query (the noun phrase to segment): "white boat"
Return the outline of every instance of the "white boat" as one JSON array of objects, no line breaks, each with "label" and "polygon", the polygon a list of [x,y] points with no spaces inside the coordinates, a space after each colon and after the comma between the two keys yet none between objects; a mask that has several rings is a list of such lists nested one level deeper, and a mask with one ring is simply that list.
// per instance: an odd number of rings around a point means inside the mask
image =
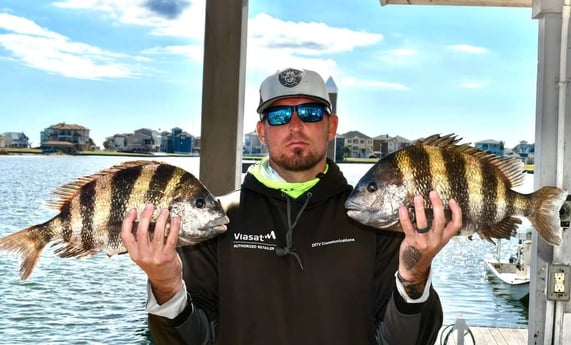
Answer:
[{"label": "white boat", "polygon": [[498,240],[497,247],[497,252],[495,257],[485,257],[484,260],[489,271],[493,273],[493,276],[506,285],[510,295],[515,299],[520,299],[529,293],[529,284],[530,276],[529,261],[530,255],[531,239],[520,239],[514,253],[506,260],[501,257],[501,240]]}]

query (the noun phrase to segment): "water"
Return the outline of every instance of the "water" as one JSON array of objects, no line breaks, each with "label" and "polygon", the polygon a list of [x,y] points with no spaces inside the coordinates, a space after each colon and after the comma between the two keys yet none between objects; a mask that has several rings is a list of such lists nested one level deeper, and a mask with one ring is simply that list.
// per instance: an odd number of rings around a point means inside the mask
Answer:
[{"label": "water", "polygon": [[[16,345],[21,344],[152,344],[147,331],[145,303],[146,299],[146,275],[125,255],[108,258],[104,253],[85,259],[62,259],[55,256],[50,248],[46,248],[29,280],[24,282],[19,280],[18,272],[19,262],[15,256],[0,254],[0,344]],[[452,324],[458,315],[463,315],[469,326],[527,327],[527,307],[519,301],[511,299],[504,286],[488,276],[482,257],[495,253],[495,247],[487,242],[476,239],[472,241],[458,237],[446,246],[433,263],[433,282],[442,300],[445,316],[444,324]],[[132,158],[125,157],[13,156],[0,156],[0,207],[3,211],[0,221],[0,237],[28,226],[45,221],[58,213],[41,205],[52,198],[51,192],[57,187],[78,177],[90,174]],[[199,157],[159,158],[198,175]],[[371,164],[340,164],[350,183],[355,183]],[[508,244],[501,247],[508,250]]]}]

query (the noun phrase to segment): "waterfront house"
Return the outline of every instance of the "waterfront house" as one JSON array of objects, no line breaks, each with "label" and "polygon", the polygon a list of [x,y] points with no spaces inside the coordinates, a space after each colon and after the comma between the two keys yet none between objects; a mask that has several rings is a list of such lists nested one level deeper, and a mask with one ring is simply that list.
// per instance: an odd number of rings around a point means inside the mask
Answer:
[{"label": "waterfront house", "polygon": [[398,150],[402,149],[411,145],[411,141],[410,140],[400,136],[396,136],[392,137],[387,134],[383,134],[373,138],[373,153],[375,157],[380,158],[385,156]]},{"label": "waterfront house", "polygon": [[96,147],[89,136],[90,130],[83,126],[75,124],[58,123],[47,128],[40,133],[41,141],[40,148],[45,152],[55,152],[59,151],[64,153],[73,154],[80,151],[92,150]]},{"label": "waterfront house", "polygon": [[182,130],[181,128],[175,127],[169,132],[165,131],[161,133],[161,151],[171,153],[189,154],[193,152],[193,143],[194,137],[190,134]]},{"label": "waterfront house", "polygon": [[342,135],[344,138],[344,142],[343,146],[348,148],[347,152],[351,158],[367,158],[373,155],[373,139],[370,137],[358,131],[351,131]]},{"label": "waterfront house", "polygon": [[127,151],[127,138],[130,134],[126,133],[124,134],[116,134],[111,137],[107,137],[103,145],[105,149],[105,150],[114,151]]},{"label": "waterfront house", "polygon": [[474,146],[478,149],[482,151],[490,153],[500,157],[504,156],[505,153],[504,148],[504,142],[502,141],[498,141],[490,139],[486,140],[480,141],[474,143]]},{"label": "waterfront house", "polygon": [[0,148],[2,148],[6,147],[5,144],[5,140],[4,136],[0,134]]},{"label": "waterfront house", "polygon": [[534,151],[535,147],[534,144],[529,144],[527,141],[523,140],[521,142],[512,149],[512,154],[519,158],[523,163],[528,164],[533,164],[534,162]]},{"label": "waterfront house", "polygon": [[0,147],[15,148],[28,148],[29,146],[29,138],[22,132],[6,132],[2,135],[5,143],[2,145],[0,145]]},{"label": "waterfront house", "polygon": [[262,156],[267,154],[267,148],[260,140],[255,130],[244,135],[243,150],[243,155],[247,155]]},{"label": "waterfront house", "polygon": [[[344,147],[345,143],[345,137],[342,135],[337,134],[334,139],[335,141],[335,161],[338,162],[342,162],[345,158],[346,157],[345,153],[346,149],[348,151],[349,149]],[[351,155],[347,152],[347,156]]]},{"label": "waterfront house", "polygon": [[141,142],[144,148],[144,152],[156,152],[160,151],[161,147],[162,135],[157,131],[153,129],[146,128],[142,128],[135,131],[135,135],[140,134]]}]

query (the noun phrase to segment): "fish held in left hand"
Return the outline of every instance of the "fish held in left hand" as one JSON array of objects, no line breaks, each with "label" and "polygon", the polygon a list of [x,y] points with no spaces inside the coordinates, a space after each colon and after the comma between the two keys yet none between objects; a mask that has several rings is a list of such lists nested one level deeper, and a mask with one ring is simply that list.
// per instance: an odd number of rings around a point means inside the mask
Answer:
[{"label": "fish held in left hand", "polygon": [[[168,209],[171,215],[180,217],[180,227],[177,246],[194,245],[226,231],[229,220],[219,200],[214,197],[198,179],[184,169],[161,162],[140,160],[126,162],[89,176],[82,177],[58,188],[54,193],[59,199],[48,202],[48,206],[58,209],[60,213],[46,222],[29,227],[0,239],[0,250],[17,253],[23,258],[20,267],[20,278],[25,281],[32,272],[44,247],[50,242],[58,248],[54,252],[61,257],[87,257],[103,251],[109,256],[125,253],[126,250],[120,236],[122,221],[129,210],[136,209],[139,215],[149,202],[157,206],[151,220],[156,221],[161,209]],[[149,229],[154,229],[153,222]]]},{"label": "fish held in left hand", "polygon": [[[428,217],[430,218],[431,205],[428,200],[429,192],[436,189],[442,200],[454,199],[461,207],[463,224],[460,234],[470,236],[475,233],[488,240],[495,238],[509,238],[514,235],[521,221],[518,217],[527,217],[543,239],[551,245],[560,245],[563,231],[560,226],[559,212],[568,194],[565,190],[552,186],[545,186],[530,194],[523,194],[511,189],[522,185],[525,175],[522,164],[519,160],[499,157],[479,150],[467,144],[458,144],[460,139],[453,134],[442,136],[437,134],[418,141],[379,160],[360,180],[346,201],[347,215],[359,222],[377,228],[401,231],[398,221],[398,209],[402,205],[412,208],[414,204],[413,199],[415,195],[423,196]],[[447,219],[451,216],[445,204]]]}]

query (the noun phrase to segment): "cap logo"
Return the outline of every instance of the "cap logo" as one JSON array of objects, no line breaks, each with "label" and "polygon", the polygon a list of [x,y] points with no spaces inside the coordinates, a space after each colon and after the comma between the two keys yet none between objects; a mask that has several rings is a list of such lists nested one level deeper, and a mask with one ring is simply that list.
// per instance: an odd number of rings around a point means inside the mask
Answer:
[{"label": "cap logo", "polygon": [[303,71],[298,70],[294,69],[287,69],[289,70],[282,71],[278,76],[279,81],[283,86],[288,87],[294,87],[298,85],[301,81],[303,76]]}]

